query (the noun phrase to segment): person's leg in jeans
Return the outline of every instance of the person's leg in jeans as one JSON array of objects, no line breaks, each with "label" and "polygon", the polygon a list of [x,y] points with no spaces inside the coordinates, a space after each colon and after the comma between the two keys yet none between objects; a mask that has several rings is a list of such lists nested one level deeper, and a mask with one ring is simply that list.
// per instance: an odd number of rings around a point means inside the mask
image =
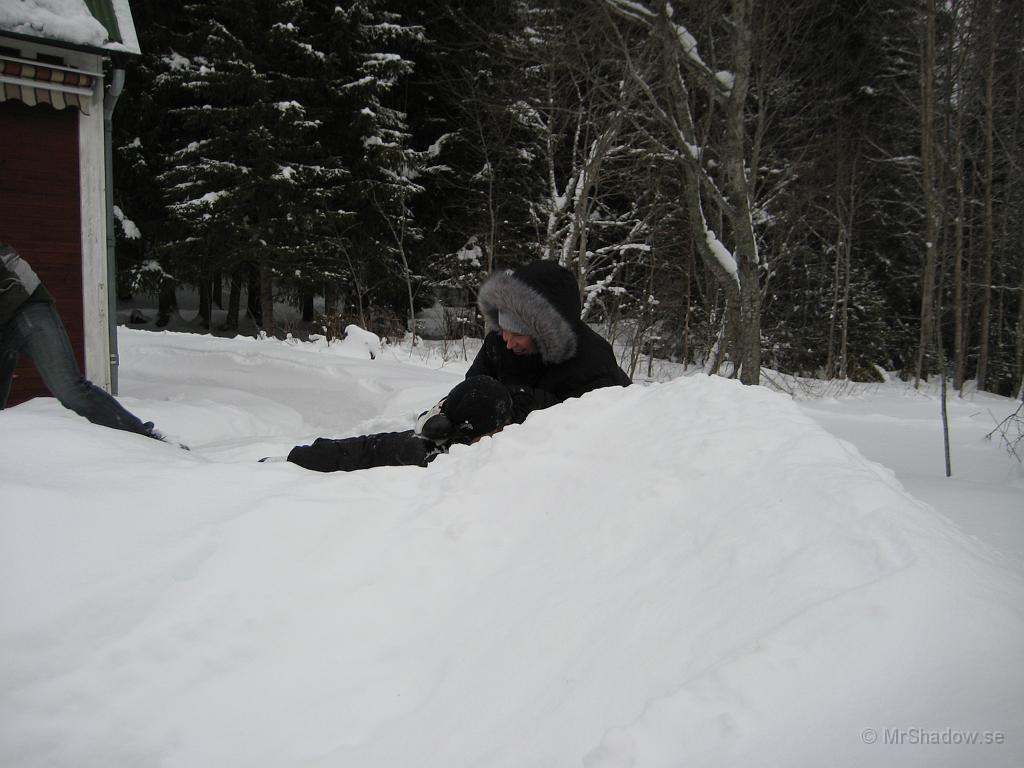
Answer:
[{"label": "person's leg in jeans", "polygon": [[154,437],[152,424],[143,422],[124,408],[110,395],[87,380],[80,371],[63,324],[54,306],[48,302],[30,302],[23,305],[14,320],[16,342],[22,352],[32,360],[48,389],[64,406],[95,424]]},{"label": "person's leg in jeans", "polygon": [[9,327],[0,332],[0,410],[5,409],[19,353],[17,348],[14,344],[15,329],[12,322]]}]

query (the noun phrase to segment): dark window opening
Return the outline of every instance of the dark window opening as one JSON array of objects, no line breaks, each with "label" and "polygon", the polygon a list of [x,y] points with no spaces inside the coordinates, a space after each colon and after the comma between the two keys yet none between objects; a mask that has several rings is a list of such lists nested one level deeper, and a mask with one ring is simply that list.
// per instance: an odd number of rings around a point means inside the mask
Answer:
[{"label": "dark window opening", "polygon": [[39,53],[36,58],[37,62],[59,66],[64,66],[64,61],[63,57],[43,53]]}]

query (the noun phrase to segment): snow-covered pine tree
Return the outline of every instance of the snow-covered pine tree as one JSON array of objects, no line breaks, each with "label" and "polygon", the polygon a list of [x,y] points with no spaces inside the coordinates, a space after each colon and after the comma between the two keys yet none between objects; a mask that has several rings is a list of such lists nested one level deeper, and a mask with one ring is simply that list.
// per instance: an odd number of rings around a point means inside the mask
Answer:
[{"label": "snow-covered pine tree", "polygon": [[[243,277],[259,287],[260,305],[249,302],[264,329],[272,332],[274,285],[296,297],[320,285],[324,257],[330,257],[330,236],[346,218],[339,201],[347,176],[341,162],[321,140],[323,123],[310,114],[322,112],[328,99],[322,89],[327,57],[306,39],[316,31],[303,1],[260,1],[241,7],[226,1],[189,6],[188,29],[172,41],[173,49],[163,59],[166,69],[156,83],[171,106],[167,113],[174,124],[175,145],[160,179],[167,193],[172,236],[165,244],[183,278],[204,287],[215,272],[232,276],[227,326],[237,328],[238,296]],[[259,281],[250,280],[258,271]]]},{"label": "snow-covered pine tree", "polygon": [[545,187],[541,136],[533,122],[520,119],[519,100],[534,87],[536,73],[519,57],[512,55],[523,21],[521,4],[498,0],[427,0],[417,3],[416,17],[423,20],[430,38],[429,54],[421,59],[414,77],[421,111],[429,116],[429,136],[445,136],[443,158],[451,172],[436,182],[441,194],[425,196],[425,221],[430,222],[428,238],[442,255],[431,266],[431,279],[437,286],[462,288],[470,294],[469,304],[482,274],[538,255],[536,228],[532,221],[531,205]]},{"label": "snow-covered pine tree", "polygon": [[402,16],[391,9],[395,4],[376,0],[357,0],[320,8],[317,46],[329,59],[331,112],[329,136],[331,146],[352,176],[342,198],[342,208],[352,214],[353,225],[346,233],[344,260],[359,308],[369,301],[397,307],[405,305],[411,314],[419,267],[413,245],[419,236],[418,223],[414,220],[412,200],[424,190],[418,180],[427,165],[425,154],[414,151],[403,105],[402,85],[414,67],[407,54],[425,41],[423,28],[405,24]]},{"label": "snow-covered pine tree", "polygon": [[122,231],[117,231],[118,297],[125,298],[141,293],[159,294],[160,313],[165,323],[176,306],[174,289],[178,281],[161,247],[166,237],[166,210],[159,177],[166,157],[169,138],[165,113],[168,106],[161,101],[162,92],[155,83],[168,69],[165,59],[171,50],[169,39],[179,32],[186,15],[181,6],[146,0],[139,0],[131,5],[144,56],[129,62],[125,86],[114,114],[113,134],[114,160],[114,200],[123,215],[135,224],[140,237],[128,240]]},{"label": "snow-covered pine tree", "polygon": [[205,289],[215,271],[234,273],[252,258],[259,236],[247,211],[255,160],[261,149],[259,106],[268,100],[266,77],[256,68],[252,44],[237,23],[230,2],[188,5],[185,30],[171,39],[170,48],[160,60],[165,69],[155,81],[160,99],[168,105],[167,118],[174,136],[159,179],[166,193],[169,230],[163,248],[178,278]]},{"label": "snow-covered pine tree", "polygon": [[331,85],[337,78],[335,63],[327,50],[323,49],[319,14],[325,3],[292,0],[271,6],[274,12],[267,20],[263,67],[267,73],[272,98],[265,125],[273,140],[269,167],[259,177],[258,194],[264,227],[265,259],[273,265],[275,291],[303,308],[304,320],[312,320],[311,309],[314,295],[332,296],[337,293],[345,230],[354,217],[344,209],[344,199],[352,179],[325,119],[335,106]]}]

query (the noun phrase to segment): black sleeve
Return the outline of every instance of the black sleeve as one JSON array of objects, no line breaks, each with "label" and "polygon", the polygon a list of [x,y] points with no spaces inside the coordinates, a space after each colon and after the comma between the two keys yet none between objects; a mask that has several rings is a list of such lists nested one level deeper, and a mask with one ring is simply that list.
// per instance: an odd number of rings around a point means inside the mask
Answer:
[{"label": "black sleeve", "polygon": [[544,409],[562,402],[563,398],[558,397],[549,391],[537,388],[522,386],[513,386],[509,388],[512,397],[514,417],[517,423],[521,423],[532,411]]},{"label": "black sleeve", "polygon": [[514,418],[517,423],[521,423],[531,411],[549,407],[558,403],[563,399],[549,391],[533,387],[511,383],[503,373],[501,361],[503,346],[500,335],[491,331],[485,338],[480,350],[466,374],[467,379],[475,376],[486,375],[498,380],[507,386],[512,397]]},{"label": "black sleeve", "polygon": [[415,435],[412,430],[402,432],[380,433],[342,439],[318,438],[313,444],[293,447],[286,460],[308,469],[321,472],[352,471],[381,466],[406,466],[410,465],[425,466],[439,452],[433,442]]},{"label": "black sleeve", "polygon": [[616,386],[623,387],[631,385],[631,381],[628,376],[620,369],[616,367],[612,370],[606,371],[596,375],[572,390],[567,397],[579,397],[588,392],[603,388]]},{"label": "black sleeve", "polygon": [[481,348],[465,376],[467,379],[475,376],[486,375],[501,381],[500,368],[497,355],[498,349],[495,340],[499,338],[495,332],[490,332],[485,337]]},{"label": "black sleeve", "polygon": [[557,386],[551,390],[521,386],[510,387],[517,422],[522,422],[530,412],[550,407],[600,388],[616,386],[626,386],[630,384],[630,379],[617,365],[612,357],[610,364],[601,368],[587,368],[576,362],[566,363],[556,378]]}]

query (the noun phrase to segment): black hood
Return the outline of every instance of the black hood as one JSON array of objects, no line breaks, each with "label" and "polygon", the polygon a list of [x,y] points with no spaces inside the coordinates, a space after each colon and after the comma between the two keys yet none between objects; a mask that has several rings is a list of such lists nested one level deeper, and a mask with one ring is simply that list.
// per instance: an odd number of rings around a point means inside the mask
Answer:
[{"label": "black hood", "polygon": [[523,321],[536,343],[543,362],[547,364],[557,364],[572,358],[576,353],[579,344],[575,327],[579,322],[582,306],[577,281],[570,271],[551,261],[536,261],[522,267],[492,273],[482,285],[478,295],[478,305],[488,325],[489,330],[499,330],[498,316],[500,311],[510,312]]}]

